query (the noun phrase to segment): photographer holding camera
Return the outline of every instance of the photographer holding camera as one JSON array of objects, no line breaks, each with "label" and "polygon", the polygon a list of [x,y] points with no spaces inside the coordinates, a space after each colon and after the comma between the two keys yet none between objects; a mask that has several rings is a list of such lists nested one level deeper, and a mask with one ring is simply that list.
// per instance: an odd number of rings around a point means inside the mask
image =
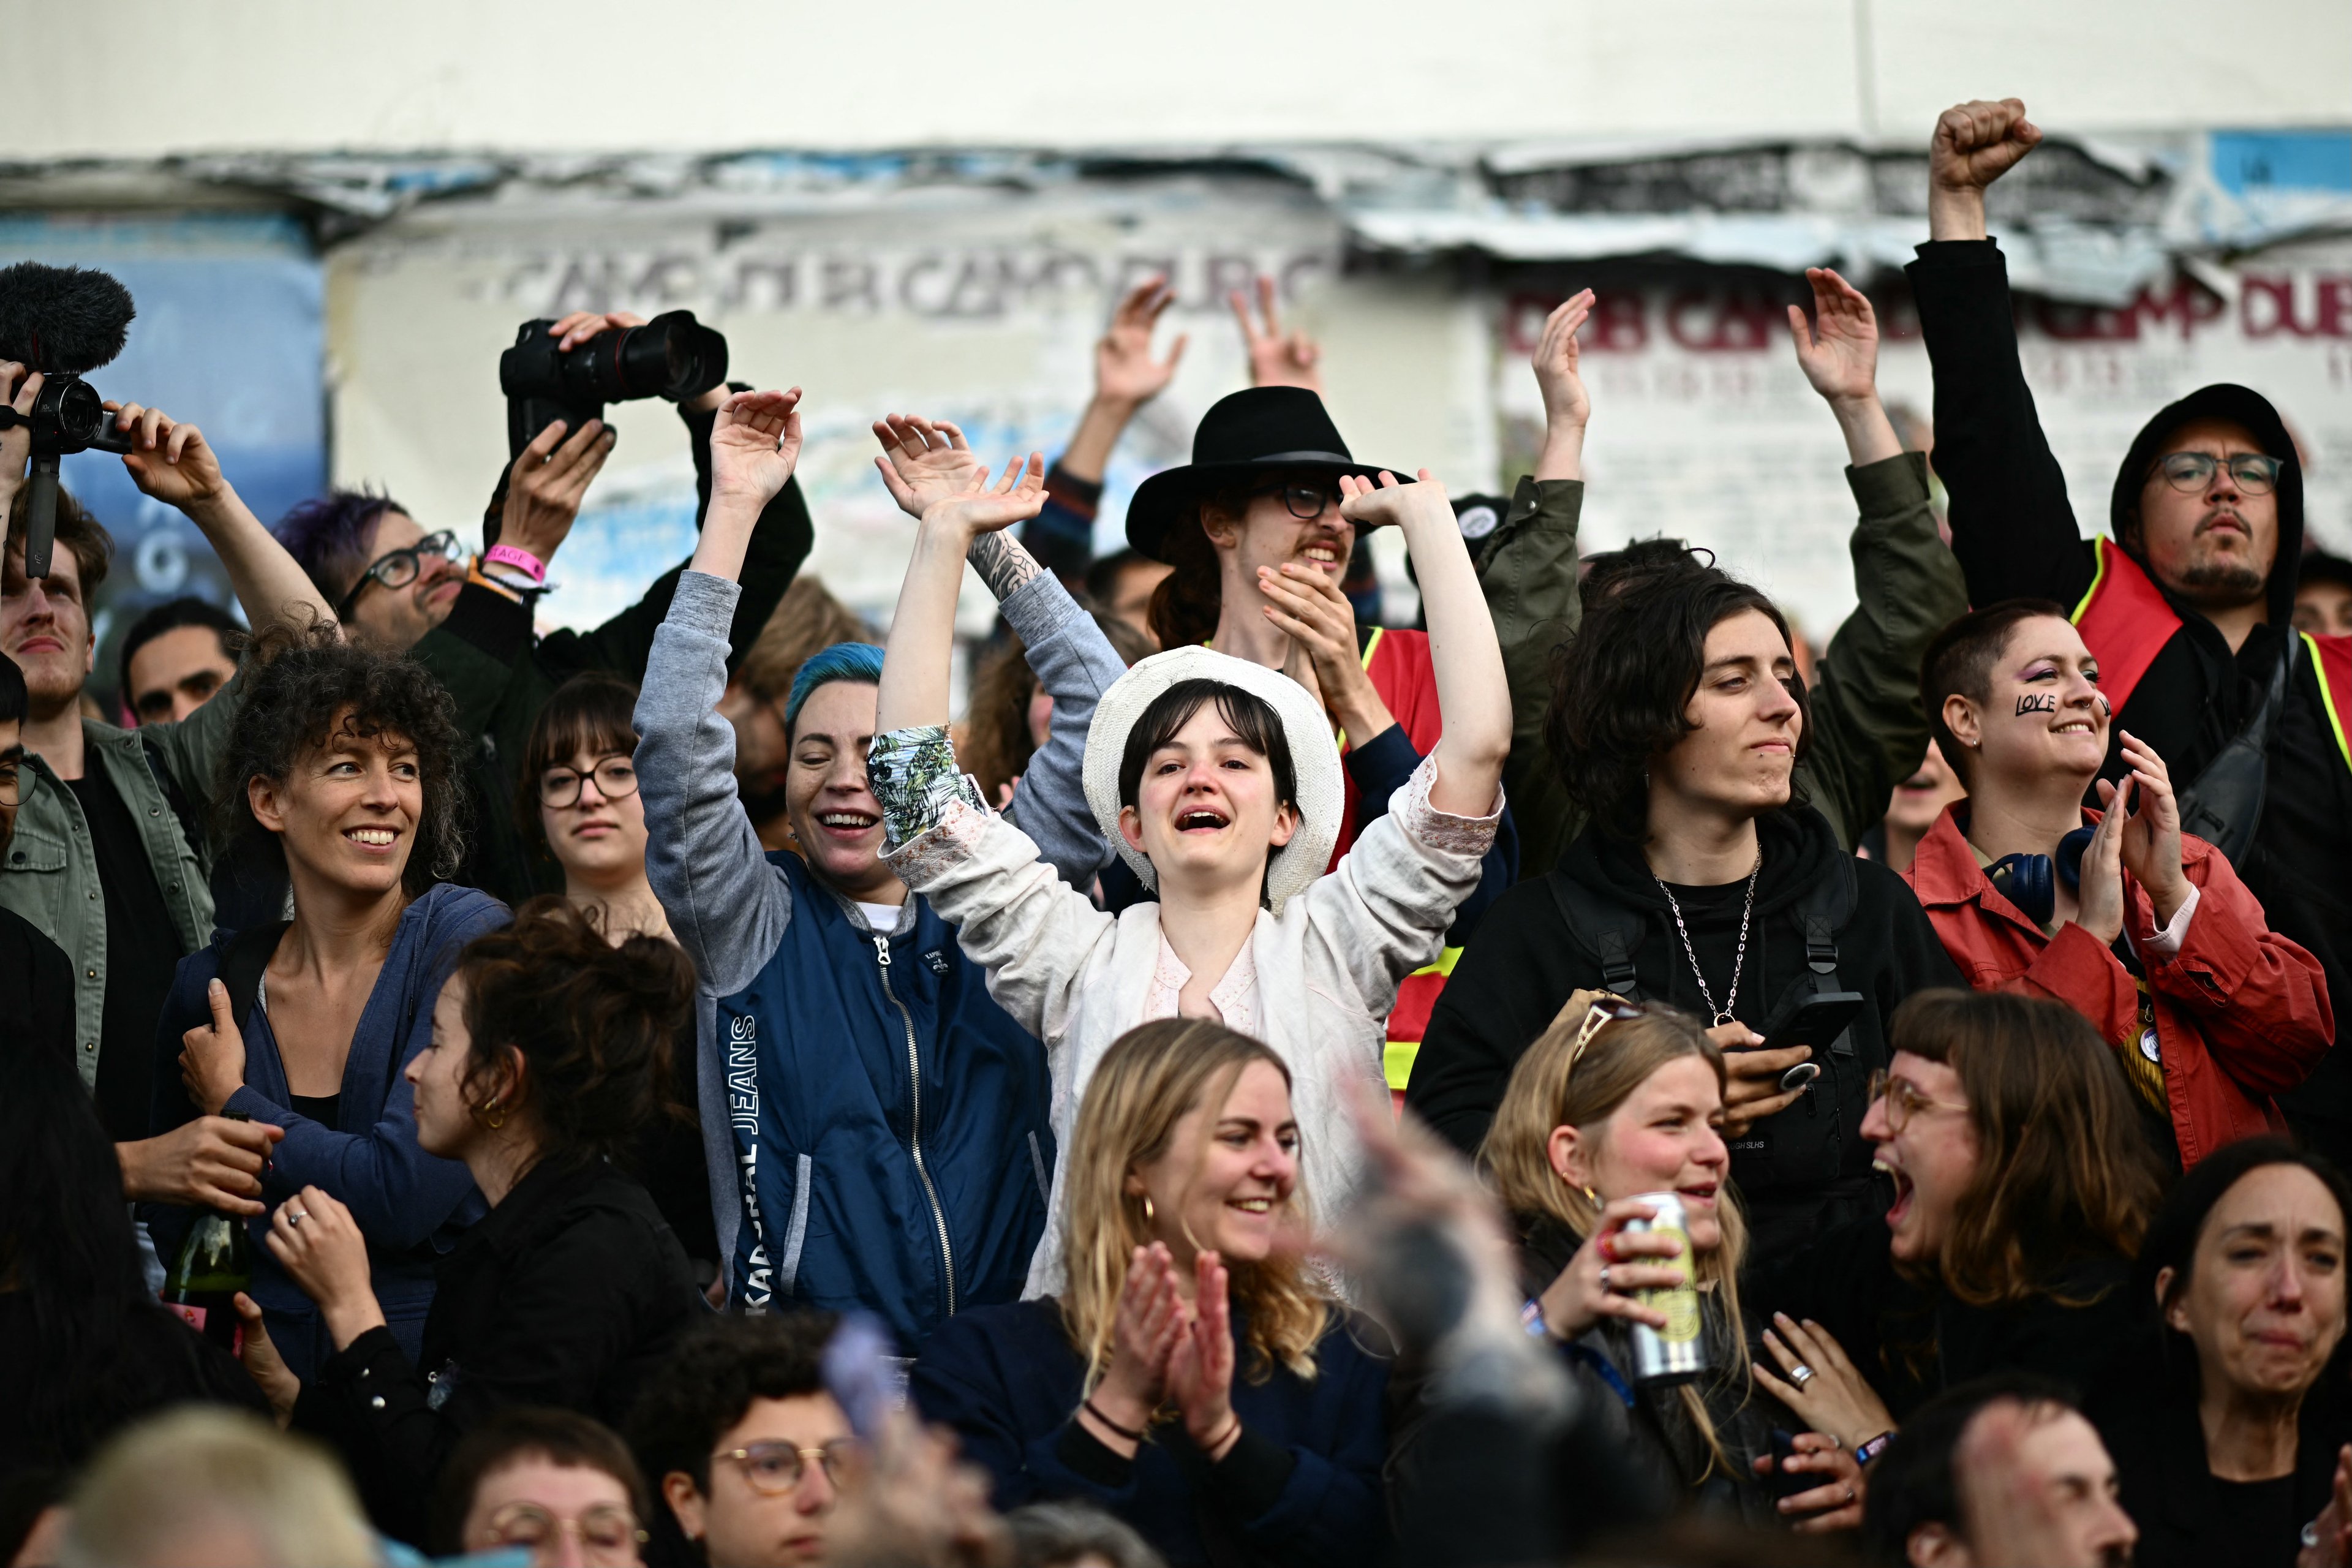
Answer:
[{"label": "photographer holding camera", "polygon": [[[0,648],[22,668],[27,692],[14,835],[0,863],[0,905],[24,917],[68,953],[73,977],[74,1058],[121,1160],[126,1196],[257,1213],[258,1175],[276,1131],[263,1126],[205,1116],[162,1138],[146,1138],[155,1027],[178,961],[210,940],[215,911],[206,879],[212,851],[202,828],[220,754],[241,701],[238,679],[182,722],[149,724],[130,731],[80,715],[80,701],[96,654],[88,601],[105,578],[113,540],[67,491],[55,496],[55,550],[45,579],[26,574],[31,435],[23,426],[0,431],[0,515],[6,518],[5,564],[0,564]],[[108,405],[114,432],[128,438],[124,467],[142,492],[185,513],[217,552],[251,624],[332,618],[329,605],[234,491],[198,428],[138,405]],[[0,403],[29,415],[45,377],[16,361],[0,360]]]},{"label": "photographer holding camera", "polygon": [[[534,720],[558,685],[591,669],[638,682],[682,567],[665,573],[637,603],[591,631],[533,635],[533,611],[552,559],[574,523],[586,489],[613,449],[613,432],[600,418],[604,402],[657,395],[674,402],[688,429],[697,478],[698,531],[710,493],[709,438],[717,407],[726,398],[724,340],[681,311],[646,322],[632,314],[577,312],[552,322],[527,322],[500,363],[515,458],[484,516],[485,552],[468,561],[451,531],[426,532],[391,498],[341,490],[292,509],[276,532],[358,638],[408,651],[450,691],[472,749],[465,767],[478,838],[458,879],[517,905],[536,892],[562,891],[562,877],[551,859],[524,842],[506,807]],[[796,481],[767,505],[751,537],[730,638],[730,676],[776,607],[813,544],[813,523]],[[723,705],[738,731],[739,774],[750,779],[783,767],[782,724],[761,703]]]}]

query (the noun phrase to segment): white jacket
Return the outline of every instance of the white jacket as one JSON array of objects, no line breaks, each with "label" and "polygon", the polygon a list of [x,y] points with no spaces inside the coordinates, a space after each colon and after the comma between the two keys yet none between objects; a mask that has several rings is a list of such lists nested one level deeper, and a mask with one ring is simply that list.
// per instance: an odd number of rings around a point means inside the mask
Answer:
[{"label": "white jacket", "polygon": [[[1428,804],[1437,762],[1433,753],[1392,799],[1390,811],[1363,830],[1339,866],[1275,913],[1260,910],[1252,940],[1263,1037],[1289,1067],[1302,1148],[1302,1183],[1312,1214],[1334,1214],[1360,1180],[1361,1154],[1344,1098],[1348,1079],[1381,1093],[1385,1024],[1402,978],[1437,957],[1457,906],[1476,886],[1501,814],[1499,786],[1493,815],[1479,819],[1445,816]],[[1146,901],[1113,917],[1066,884],[1017,827],[957,801],[931,828],[885,858],[958,930],[963,952],[986,969],[991,994],[1015,1021],[1045,1042],[1052,1080],[1051,1121],[1059,1150],[1044,1237],[1033,1259],[1024,1294],[1033,1299],[1062,1289],[1066,1158],[1081,1099],[1101,1057],[1122,1034],[1143,1021],[1163,949],[1159,904]]]}]

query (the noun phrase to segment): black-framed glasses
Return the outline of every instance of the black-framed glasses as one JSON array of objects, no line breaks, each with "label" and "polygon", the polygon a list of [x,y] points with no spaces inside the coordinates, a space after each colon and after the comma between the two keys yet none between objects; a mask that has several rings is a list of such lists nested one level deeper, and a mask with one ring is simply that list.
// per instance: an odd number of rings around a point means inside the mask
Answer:
[{"label": "black-framed glasses", "polygon": [[16,807],[21,805],[21,773],[24,757],[23,751],[19,748],[0,758],[0,805]]},{"label": "black-framed glasses", "polygon": [[336,606],[338,619],[347,618],[361,592],[373,582],[394,591],[410,585],[420,576],[426,557],[456,563],[462,560],[465,554],[454,532],[441,530],[425,537],[414,545],[387,552],[367,566]]},{"label": "black-framed glasses", "polygon": [[541,773],[538,791],[541,804],[551,808],[569,808],[580,800],[585,779],[592,776],[601,795],[607,801],[617,800],[637,793],[639,780],[631,757],[616,754],[601,758],[587,775],[569,767],[551,767]]},{"label": "black-framed glasses", "polygon": [[[2158,470],[2175,489],[2190,493],[2204,489],[2225,461],[2212,454],[2196,451],[2168,453],[2159,462]],[[2247,494],[2271,494],[2284,464],[2279,458],[2263,454],[2241,453],[2225,459],[2232,482]]]},{"label": "black-framed glasses", "polygon": [[814,1462],[823,1471],[828,1482],[837,1486],[856,1447],[856,1439],[844,1437],[817,1447],[805,1447],[783,1441],[760,1441],[742,1447],[713,1453],[711,1458],[732,1460],[741,1467],[748,1483],[761,1495],[774,1497],[791,1492],[803,1483],[810,1462]]},{"label": "black-framed glasses", "polygon": [[1252,496],[1280,495],[1291,515],[1301,521],[1312,521],[1321,516],[1327,508],[1336,510],[1342,500],[1336,487],[1295,481],[1264,486],[1251,491]]},{"label": "black-framed glasses", "polygon": [[497,1546],[531,1551],[535,1555],[567,1533],[575,1534],[583,1546],[582,1556],[594,1562],[632,1563],[637,1561],[637,1547],[650,1539],[628,1507],[613,1503],[593,1507],[575,1518],[561,1517],[535,1502],[519,1501],[499,1509],[487,1522],[487,1534]]},{"label": "black-framed glasses", "polygon": [[1883,1097],[1887,1101],[1887,1122],[1891,1131],[1900,1132],[1917,1113],[1933,1110],[1967,1111],[1967,1103],[1939,1100],[1927,1095],[1906,1079],[1893,1076],[1883,1068],[1873,1073],[1868,1082],[1865,1103],[1874,1103]]}]

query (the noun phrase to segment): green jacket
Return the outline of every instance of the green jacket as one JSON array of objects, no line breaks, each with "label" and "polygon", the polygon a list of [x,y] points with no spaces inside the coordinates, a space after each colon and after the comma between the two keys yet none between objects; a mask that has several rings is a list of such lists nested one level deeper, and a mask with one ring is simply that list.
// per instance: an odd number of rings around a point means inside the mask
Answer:
[{"label": "green jacket", "polygon": [[[456,701],[458,729],[473,747],[463,766],[473,816],[470,860],[455,880],[482,889],[515,907],[535,893],[562,891],[562,875],[550,857],[524,834],[515,814],[517,775],[534,721],[556,688],[573,676],[590,670],[610,672],[632,682],[641,681],[654,637],[668,609],[683,564],[660,576],[638,602],[591,631],[559,630],[534,640],[530,608],[469,581],[443,623],[415,645],[413,657],[438,678]],[[814,544],[812,520],[795,478],[763,511],[750,542],[730,639],[730,671],[756,640]],[[707,466],[708,417],[694,437],[698,468]]]},{"label": "green jacket", "polygon": [[[185,956],[211,938],[215,905],[206,881],[212,862],[201,822],[183,818],[205,809],[242,697],[240,679],[234,679],[185,721],[128,730],[84,720],[85,768],[105,774],[141,828],[147,856]],[[63,949],[74,966],[77,1065],[86,1084],[95,1089],[103,1026],[107,953],[106,904],[89,826],[78,799],[43,759],[31,755],[23,776],[28,781],[0,870],[0,905],[25,918]]]},{"label": "green jacket", "polygon": [[[1851,542],[1858,604],[1821,658],[1809,701],[1814,738],[1795,775],[1799,793],[1825,816],[1840,843],[1851,851],[1884,816],[1895,784],[1917,768],[1930,736],[1917,689],[1920,660],[1930,638],[1969,607],[1960,566],[1937,533],[1923,454],[1906,453],[1845,471],[1860,515]],[[1522,877],[1548,873],[1583,826],[1583,815],[1567,796],[1542,742],[1556,648],[1581,625],[1576,538],[1584,485],[1521,478],[1507,518],[1476,554],[1505,658],[1514,707],[1513,749],[1504,778],[1520,837]],[[1523,535],[1533,548],[1505,550],[1505,541]]]}]

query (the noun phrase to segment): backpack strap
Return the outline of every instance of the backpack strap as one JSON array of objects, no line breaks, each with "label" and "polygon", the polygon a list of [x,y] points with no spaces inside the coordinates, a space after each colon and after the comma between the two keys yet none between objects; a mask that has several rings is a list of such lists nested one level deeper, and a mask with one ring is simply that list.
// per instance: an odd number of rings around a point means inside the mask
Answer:
[{"label": "backpack strap", "polygon": [[[1833,873],[1821,879],[1798,904],[1796,913],[1805,945],[1808,969],[1812,976],[1807,996],[1843,990],[1838,973],[1840,959],[1837,934],[1851,919],[1858,899],[1853,858],[1842,855],[1832,858]],[[1850,1031],[1842,1032],[1831,1048],[1836,1055],[1855,1055]]]},{"label": "backpack strap", "polygon": [[283,920],[248,928],[228,938],[222,950],[218,974],[228,991],[233,1020],[241,1033],[257,999],[263,971],[290,922]]},{"label": "backpack strap", "polygon": [[1604,988],[1631,1001],[1643,1000],[1636,977],[1633,957],[1643,940],[1644,921],[1642,913],[1555,869],[1546,879],[1572,936],[1592,952],[1600,961]]}]

